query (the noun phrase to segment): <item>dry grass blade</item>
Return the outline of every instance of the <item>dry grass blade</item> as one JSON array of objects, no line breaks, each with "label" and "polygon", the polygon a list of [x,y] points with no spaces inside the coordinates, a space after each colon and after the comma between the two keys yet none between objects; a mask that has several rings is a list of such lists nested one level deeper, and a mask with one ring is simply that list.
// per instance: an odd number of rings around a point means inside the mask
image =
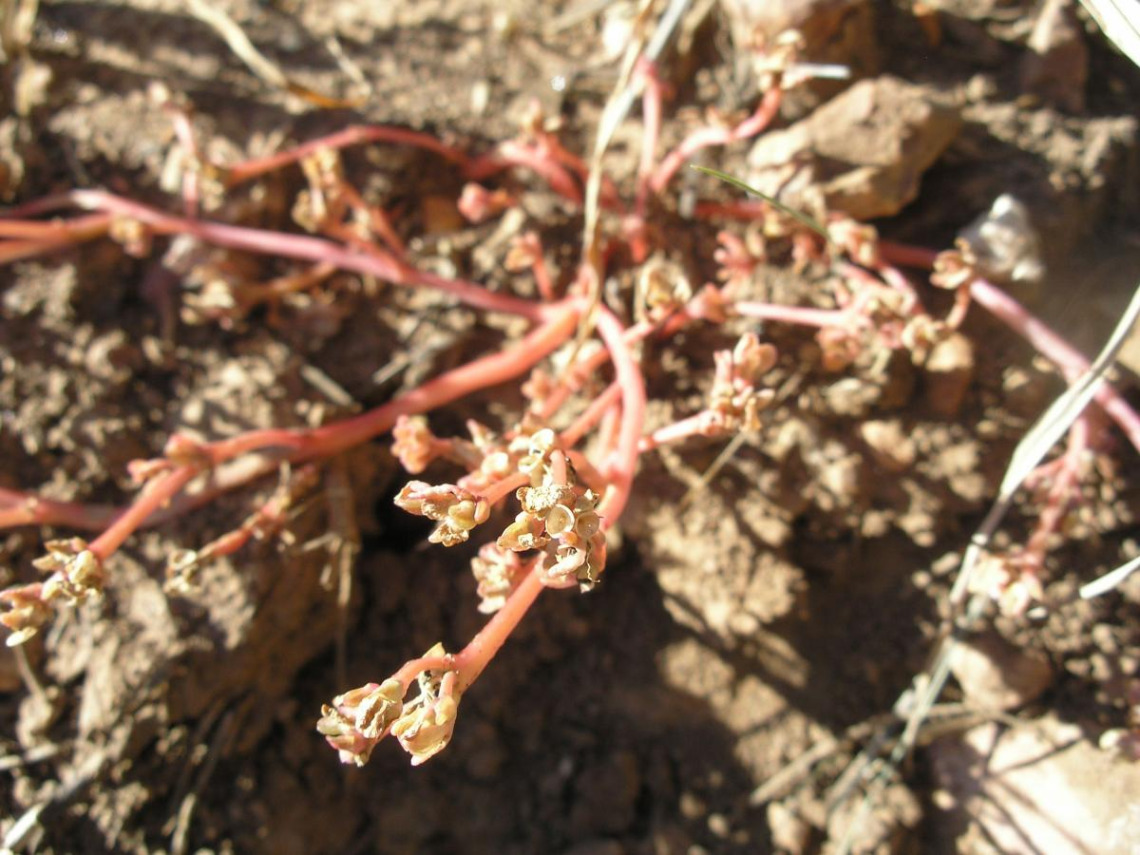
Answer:
[{"label": "dry grass blade", "polygon": [[691,164],[691,168],[727,183],[751,195],[758,197],[778,211],[794,219],[809,229],[822,237],[829,247],[833,249],[833,245],[828,232],[824,226],[811,217],[781,202],[774,197],[760,191],[737,178],[722,171],[696,164]]},{"label": "dry grass blade", "polygon": [[273,87],[283,90],[321,108],[330,109],[360,106],[356,101],[331,97],[314,91],[292,80],[254,45],[239,24],[223,11],[214,7],[205,0],[188,0],[189,9],[194,16],[209,26],[222,38],[233,53],[258,77]]},{"label": "dry grass blade", "polygon": [[1140,67],[1140,2],[1136,0],[1081,0],[1082,4],[1092,16],[1111,42],[1115,45],[1136,64]]},{"label": "dry grass blade", "polygon": [[747,433],[742,431],[734,436],[708,467],[700,476],[697,483],[693,484],[685,494],[679,504],[681,508],[688,507],[711,482],[736,453],[749,437]]},{"label": "dry grass blade", "polygon": [[591,157],[589,177],[584,200],[584,257],[591,258],[590,249],[595,246],[602,178],[601,163],[615,132],[628,113],[637,95],[633,82],[633,72],[639,59],[655,61],[667,44],[691,0],[671,0],[643,51],[637,39],[631,43],[623,60],[619,81],[604,110],[598,129]]},{"label": "dry grass blade", "polygon": [[1080,588],[1079,594],[1082,599],[1092,599],[1109,592],[1121,584],[1134,572],[1140,568],[1140,556],[1128,562]]},{"label": "dry grass blade", "polygon": [[[591,276],[591,310],[584,314],[575,345],[576,350],[580,348],[593,329],[595,311],[602,297],[601,255],[598,244],[598,229],[600,209],[600,198],[603,176],[602,161],[615,132],[625,118],[637,95],[633,79],[638,60],[656,61],[667,44],[692,0],[670,0],[670,4],[662,14],[650,40],[646,44],[636,32],[626,49],[618,81],[604,109],[597,132],[589,164],[589,171],[584,198],[584,217],[582,259]],[[646,14],[653,3],[642,2],[640,14]]]}]

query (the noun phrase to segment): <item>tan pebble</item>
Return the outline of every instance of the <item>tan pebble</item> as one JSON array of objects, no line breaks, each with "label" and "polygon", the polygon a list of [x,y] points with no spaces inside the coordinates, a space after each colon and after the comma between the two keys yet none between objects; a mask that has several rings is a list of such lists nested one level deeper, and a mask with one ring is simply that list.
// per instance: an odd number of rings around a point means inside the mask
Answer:
[{"label": "tan pebble", "polygon": [[1054,678],[1052,665],[1043,654],[1017,647],[995,632],[988,632],[958,645],[952,660],[951,669],[962,689],[967,702],[982,709],[997,710],[1012,710],[1032,702],[1048,689]]},{"label": "tan pebble", "polygon": [[898,420],[871,420],[863,423],[859,429],[861,437],[870,449],[875,460],[880,466],[893,472],[901,472],[913,467],[916,455],[915,444],[911,438],[907,436]]},{"label": "tan pebble", "polygon": [[939,417],[954,418],[959,412],[974,376],[975,366],[973,344],[961,333],[954,333],[948,337],[934,345],[924,366],[926,403]]},{"label": "tan pebble", "polygon": [[767,816],[773,846],[777,849],[796,855],[805,851],[811,834],[811,827],[805,820],[782,802],[776,802],[768,805]]}]

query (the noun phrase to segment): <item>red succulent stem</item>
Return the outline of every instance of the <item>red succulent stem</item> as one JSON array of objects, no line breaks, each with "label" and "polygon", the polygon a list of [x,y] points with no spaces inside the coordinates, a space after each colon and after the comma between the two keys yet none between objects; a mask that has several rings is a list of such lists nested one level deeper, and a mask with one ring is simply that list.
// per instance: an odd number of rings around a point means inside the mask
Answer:
[{"label": "red succulent stem", "polygon": [[335,150],[362,144],[380,142],[406,145],[430,151],[452,162],[465,164],[468,159],[465,153],[429,134],[395,127],[375,126],[352,126],[335,133],[269,156],[249,160],[230,166],[226,171],[226,185],[232,187],[298,162],[322,150]]},{"label": "red succulent stem", "polygon": [[767,127],[776,116],[782,101],[782,88],[776,87],[766,93],[752,115],[733,128],[714,126],[707,126],[694,131],[674,150],[667,155],[650,179],[649,184],[654,193],[661,193],[680,169],[698,152],[706,148],[719,145],[726,145],[755,136]]},{"label": "red succulent stem", "polygon": [[437,276],[407,267],[386,253],[352,250],[326,239],[184,218],[102,191],[94,190],[77,190],[67,194],[77,206],[133,218],[160,234],[186,234],[219,246],[258,253],[332,264],[341,269],[375,276],[391,283],[405,286],[426,285],[453,296],[472,308],[510,313],[536,320],[540,312],[535,302],[492,292],[475,283]]},{"label": "red succulent stem", "polygon": [[477,496],[492,506],[508,496],[519,488],[528,485],[531,477],[526,473],[519,472],[505,478],[477,492]]},{"label": "red succulent stem", "polygon": [[606,412],[620,400],[622,392],[620,384],[615,381],[595,399],[585,409],[570,426],[559,434],[560,442],[564,447],[569,448],[578,443],[602,418]]},{"label": "red succulent stem", "polygon": [[399,416],[424,413],[478,390],[518,377],[566,341],[577,326],[580,310],[580,301],[574,298],[543,307],[546,321],[506,351],[477,359],[433,379],[386,404],[355,417],[327,426],[308,429],[272,429],[252,431],[233,438],[209,444],[205,449],[214,465],[247,452],[276,447],[289,449],[288,457],[293,462],[331,455],[368,440],[391,429]]},{"label": "red succulent stem", "polygon": [[745,301],[733,303],[732,309],[739,315],[759,320],[799,325],[820,328],[835,327],[850,328],[855,315],[847,309],[823,309]]},{"label": "red succulent stem", "polygon": [[[251,431],[233,438],[202,445],[203,465],[217,466],[243,454],[270,449],[286,449],[285,457],[294,463],[337,454],[389,430],[399,416],[426,412],[478,390],[519,376],[567,340],[576,328],[581,307],[576,299],[547,307],[550,318],[507,351],[478,359],[438,377],[394,400],[362,415],[332,425],[311,429],[272,429]],[[180,465],[150,481],[133,503],[118,513],[105,531],[90,544],[91,551],[103,561],[112,555],[131,534],[155,516],[170,508],[175,498],[204,467],[195,465]],[[273,469],[272,462],[259,466],[255,463],[244,477],[234,478],[228,486],[234,486]]]},{"label": "red succulent stem", "polygon": [[[983,279],[975,279],[969,286],[973,300],[984,307],[1032,344],[1041,354],[1055,364],[1069,383],[1089,369],[1091,363],[1080,352],[1001,289]],[[1136,449],[1140,452],[1140,417],[1109,383],[1103,382],[1097,389],[1095,400],[1118,425]]]},{"label": "red succulent stem", "polygon": [[455,657],[451,655],[425,656],[407,662],[391,677],[400,682],[406,692],[414,680],[422,673],[429,671],[449,671],[455,668]]},{"label": "red succulent stem", "polygon": [[639,443],[639,450],[643,453],[654,450],[662,446],[687,439],[696,436],[708,436],[708,419],[703,411],[658,429],[647,435],[642,437]]},{"label": "red succulent stem", "polygon": [[0,242],[0,265],[45,254],[104,236],[110,230],[112,219],[110,215],[100,213],[64,221],[45,223],[0,218],[0,236],[18,238]]},{"label": "red succulent stem", "polygon": [[457,692],[462,693],[474,683],[508,638],[545,588],[535,560],[507,601],[471,640],[464,649],[453,656],[453,667],[458,671]]},{"label": "red succulent stem", "polygon": [[[566,402],[573,393],[579,389],[587,379],[595,374],[611,357],[609,350],[602,347],[580,358],[562,377],[558,385],[542,402],[535,415],[542,421],[549,420]],[[646,338],[659,327],[652,322],[641,322],[625,330],[626,341],[631,345]]]},{"label": "red succulent stem", "polygon": [[102,531],[123,509],[105,505],[90,505],[52,500],[24,492],[0,488],[0,523],[0,529],[26,525],[59,525],[82,530]]},{"label": "red succulent stem", "polygon": [[190,482],[199,472],[198,466],[185,465],[178,467],[148,483],[144,488],[142,494],[121,514],[112,523],[101,535],[91,542],[89,548],[100,560],[105,560],[117,550],[121,545],[150,515],[164,506]]},{"label": "red succulent stem", "polygon": [[466,171],[467,177],[473,180],[481,180],[495,173],[514,166],[526,167],[541,176],[553,190],[576,206],[581,206],[583,199],[582,190],[563,165],[550,155],[549,150],[540,145],[513,140],[501,144],[495,152],[473,161]]},{"label": "red succulent stem", "polygon": [[616,447],[607,467],[613,478],[613,488],[605,496],[598,508],[604,526],[612,526],[620,516],[628,500],[639,454],[639,446],[645,414],[646,394],[642,373],[626,339],[626,331],[616,317],[607,309],[600,307],[596,319],[597,329],[611,355],[614,364],[617,382],[621,390],[622,414]]},{"label": "red succulent stem", "polygon": [[933,250],[886,240],[878,240],[878,246],[879,252],[882,257],[897,265],[927,270],[932,268],[938,253]]}]

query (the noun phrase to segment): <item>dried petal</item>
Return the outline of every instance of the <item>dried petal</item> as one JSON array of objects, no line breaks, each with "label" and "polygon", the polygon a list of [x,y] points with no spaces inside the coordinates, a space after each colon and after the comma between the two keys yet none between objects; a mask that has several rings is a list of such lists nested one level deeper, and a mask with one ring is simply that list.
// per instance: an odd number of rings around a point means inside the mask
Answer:
[{"label": "dried petal", "polygon": [[0,591],[0,603],[8,606],[9,610],[0,615],[0,622],[12,632],[6,642],[9,647],[18,646],[34,636],[50,616],[51,610],[43,597],[43,585],[36,583]]},{"label": "dried petal", "polygon": [[542,248],[538,235],[534,232],[527,232],[516,237],[512,241],[504,262],[505,269],[511,272],[521,272],[530,268],[542,258]]},{"label": "dried petal", "polygon": [[168,558],[165,574],[164,592],[184,596],[193,592],[197,584],[201,569],[201,559],[199,554],[196,550],[188,549],[175,549]]},{"label": "dried petal", "polygon": [[337,751],[341,762],[363,766],[367,761],[376,743],[386,735],[403,712],[404,686],[397,680],[389,679],[380,684],[370,683],[335,697],[332,705],[322,705],[322,716],[316,728]]},{"label": "dried petal", "polygon": [[816,337],[822,352],[822,365],[826,371],[832,372],[841,371],[856,360],[863,346],[859,339],[846,330],[836,327],[828,327],[820,330]]},{"label": "dried petal", "polygon": [[420,765],[443,750],[449,743],[455,727],[458,703],[455,698],[446,695],[427,702],[419,708],[406,713],[392,725],[391,731],[399,741],[401,745],[412,757],[411,764],[415,766]]},{"label": "dried petal", "polygon": [[518,552],[539,548],[548,542],[549,538],[545,531],[542,521],[533,515],[524,512],[517,515],[515,521],[506,528],[497,540],[497,544],[500,548]]},{"label": "dried petal", "polygon": [[544,572],[548,580],[560,583],[577,578],[578,571],[587,560],[587,552],[576,547],[559,545],[552,553],[548,553],[544,564]]},{"label": "dried petal", "polygon": [[607,554],[605,536],[604,532],[598,531],[589,542],[586,560],[579,569],[577,575],[580,591],[585,592],[593,589],[598,583],[605,568]]},{"label": "dried petal", "polygon": [[515,199],[506,191],[502,189],[492,191],[472,181],[464,185],[456,208],[471,223],[478,224],[501,212],[515,203]]},{"label": "dried petal", "polygon": [[690,302],[688,306],[688,312],[695,318],[702,319],[714,323],[722,323],[727,320],[728,314],[729,301],[721,291],[711,284],[706,284]]},{"label": "dried petal", "polygon": [[531,435],[529,442],[529,450],[531,454],[538,455],[545,455],[554,447],[557,438],[555,432],[549,428],[544,428]]},{"label": "dried petal", "polygon": [[931,284],[946,289],[955,290],[972,281],[977,275],[977,260],[971,246],[960,238],[956,243],[956,249],[943,251],[936,256],[933,265],[933,272],[930,278]]},{"label": "dried petal", "polygon": [[470,534],[468,530],[455,525],[449,520],[444,520],[436,527],[429,536],[429,542],[439,544],[445,547],[452,547],[466,542],[469,538]]}]

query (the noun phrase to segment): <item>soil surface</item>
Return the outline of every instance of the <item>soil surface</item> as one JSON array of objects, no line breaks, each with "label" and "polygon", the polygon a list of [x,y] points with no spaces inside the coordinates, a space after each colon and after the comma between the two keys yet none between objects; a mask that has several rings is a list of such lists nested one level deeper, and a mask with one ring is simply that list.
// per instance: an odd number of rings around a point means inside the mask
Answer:
[{"label": "soil surface", "polygon": [[[391,504],[406,478],[383,439],[326,462],[282,533],[205,566],[197,587],[180,596],[163,593],[163,569],[172,551],[213,541],[273,494],[276,474],[135,536],[114,558],[105,600],[62,614],[24,649],[0,657],[0,831],[14,850],[45,852],[461,853],[635,855],[837,851],[880,852],[1033,851],[1135,851],[1140,818],[1126,801],[1136,768],[1096,746],[1102,733],[1127,726],[1140,665],[1140,575],[1096,601],[1076,598],[1078,587],[1136,555],[1140,491],[1135,449],[1101,418],[1078,501],[1050,546],[1042,607],[1021,618],[993,616],[943,700],[958,710],[866,804],[856,755],[879,735],[893,745],[890,711],[934,649],[960,554],[992,501],[1014,445],[1064,385],[1055,371],[1009,330],[975,306],[939,366],[869,353],[838,373],[825,370],[811,331],[772,323],[758,328],[781,352],[763,428],[725,453],[728,439],[699,439],[644,455],[598,590],[546,593],[465,700],[451,746],[422,768],[386,740],[363,769],[342,766],[314,729],[321,705],[342,690],[384,677],[438,641],[456,650],[482,625],[468,564],[478,545],[429,546],[428,527]],[[1087,353],[1096,353],[1140,274],[1140,75],[1071,4],[995,0],[697,2],[658,66],[668,86],[661,147],[673,147],[708,110],[751,110],[758,99],[744,45],[751,32],[801,28],[807,60],[847,64],[856,81],[816,81],[792,92],[766,136],[701,154],[702,162],[755,181],[797,205],[824,204],[874,222],[889,239],[941,249],[1005,192],[1023,202],[1038,236],[1041,279],[1013,276],[1008,289]],[[175,0],[42,0],[25,39],[7,47],[0,126],[0,193],[13,205],[72,188],[103,188],[179,212],[176,141],[156,83],[189,109],[196,139],[209,160],[228,164],[369,121],[428,131],[475,153],[513,136],[536,100],[569,149],[588,157],[635,9],[624,2],[213,0],[295,84],[352,106],[321,107],[254,74],[212,29]],[[294,269],[285,261],[214,256],[165,238],[133,256],[106,239],[0,269],[0,486],[78,502],[121,505],[132,497],[127,462],[157,456],[174,430],[215,439],[257,427],[320,425],[369,408],[517,337],[521,328],[429,292],[409,293],[347,272],[230,323],[187,323],[196,266],[209,262],[261,282]],[[535,285],[501,265],[511,230],[539,230],[558,287],[574,278],[582,214],[521,170],[487,182],[512,191],[520,210],[471,227],[454,210],[464,179],[434,155],[398,146],[359,146],[343,154],[349,182],[388,210],[417,265],[530,296]],[[650,430],[701,410],[717,351],[758,323],[739,319],[646,344]],[[696,179],[683,174],[649,219],[663,258],[697,284],[714,279],[717,230],[746,228],[683,216]],[[999,731],[1037,758],[1088,751],[1104,774],[1069,776],[1074,762],[1016,780],[1020,792],[1047,778],[1051,790],[1004,811],[1010,788],[979,781]],[[272,174],[208,216],[285,230],[303,177],[294,166]],[[781,253],[749,277],[755,299],[820,306],[821,273]],[[509,427],[524,404],[516,383],[473,396],[432,415],[435,432],[461,431],[466,418]],[[0,533],[0,583],[31,582],[44,540],[71,532],[20,527]],[[620,193],[633,194],[642,123],[635,107],[605,161]],[[1060,801],[1108,805],[1050,838],[1032,820]],[[1041,506],[1022,494],[998,544],[1024,543]],[[628,318],[635,268],[616,263],[606,299]],[[944,315],[951,301],[914,275],[923,299]],[[699,195],[733,201],[739,193],[702,177]],[[809,749],[818,761],[785,771]],[[1089,838],[1080,824],[1114,830]]]}]

